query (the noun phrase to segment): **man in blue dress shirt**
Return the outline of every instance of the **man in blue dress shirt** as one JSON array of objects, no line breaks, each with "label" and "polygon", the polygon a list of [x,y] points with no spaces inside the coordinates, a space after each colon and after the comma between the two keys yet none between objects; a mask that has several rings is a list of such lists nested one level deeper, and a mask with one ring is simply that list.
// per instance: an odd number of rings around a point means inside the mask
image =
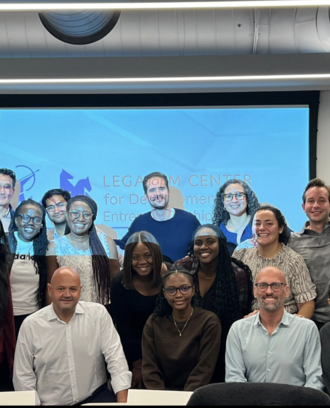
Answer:
[{"label": "man in blue dress shirt", "polygon": [[259,304],[259,312],[247,318],[236,321],[232,326],[227,337],[226,350],[226,382],[266,382],[281,383],[309,387],[322,390],[324,386],[322,379],[321,358],[321,347],[318,329],[313,321],[286,312],[284,308],[285,299],[289,296],[289,289],[285,276],[281,270],[272,266],[264,267],[257,275],[254,288],[254,294]]}]

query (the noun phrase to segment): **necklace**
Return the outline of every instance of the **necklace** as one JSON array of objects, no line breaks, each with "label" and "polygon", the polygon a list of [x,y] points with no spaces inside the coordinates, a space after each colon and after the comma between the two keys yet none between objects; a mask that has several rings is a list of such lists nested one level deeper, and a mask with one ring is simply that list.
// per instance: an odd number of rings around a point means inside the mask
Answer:
[{"label": "necklace", "polygon": [[176,322],[173,316],[173,313],[172,315],[174,323],[176,328],[179,333],[180,338],[182,334],[182,333],[191,317],[193,313],[193,310],[195,309],[192,309],[191,313],[184,325],[181,331],[179,330]]},{"label": "necklace", "polygon": [[206,280],[212,280],[214,278],[215,274],[214,274],[210,277],[208,277],[210,278],[206,277],[205,273],[201,270],[200,271],[203,275]]}]

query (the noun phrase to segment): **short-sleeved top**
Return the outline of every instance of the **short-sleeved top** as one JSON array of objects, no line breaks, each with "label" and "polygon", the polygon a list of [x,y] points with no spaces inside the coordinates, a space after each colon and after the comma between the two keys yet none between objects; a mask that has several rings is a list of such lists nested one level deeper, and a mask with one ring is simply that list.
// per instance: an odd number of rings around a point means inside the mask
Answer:
[{"label": "short-sleeved top", "polygon": [[[92,264],[92,256],[90,248],[83,250],[76,249],[70,242],[66,235],[54,240],[56,250],[57,262],[59,266],[66,266],[71,267],[79,273],[82,286],[80,300],[100,303],[95,285]],[[100,234],[98,235],[108,257],[110,259],[110,253],[105,234]]]},{"label": "short-sleeved top", "polygon": [[144,230],[150,232],[157,240],[161,248],[162,254],[168,257],[172,262],[187,255],[189,251],[189,246],[194,232],[200,224],[200,223],[196,216],[187,211],[179,209],[175,209],[175,213],[173,217],[164,221],[158,221],[153,219],[150,212],[138,216],[132,223],[128,231],[123,238],[119,240],[115,239],[115,243],[123,250],[128,239],[133,233]]},{"label": "short-sleeved top", "polygon": [[[297,253],[287,246],[283,245],[281,250],[275,257],[270,259],[262,257],[258,252],[258,248],[254,248],[242,249],[233,253],[233,257],[242,261],[250,267],[254,279],[260,270],[267,266],[274,266],[282,270],[286,277],[287,283],[290,289],[290,295],[286,300],[284,305],[287,312],[292,313],[298,313],[298,303],[303,303],[315,299],[316,295],[316,289],[315,285],[312,281],[307,267],[302,256]],[[257,309],[257,303],[256,300],[252,308]]]}]

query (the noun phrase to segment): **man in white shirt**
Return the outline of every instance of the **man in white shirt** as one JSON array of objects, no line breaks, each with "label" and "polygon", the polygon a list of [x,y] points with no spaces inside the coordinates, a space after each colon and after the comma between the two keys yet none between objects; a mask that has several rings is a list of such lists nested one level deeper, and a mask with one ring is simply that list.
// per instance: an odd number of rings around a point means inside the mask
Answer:
[{"label": "man in white shirt", "polygon": [[229,331],[226,344],[226,382],[267,382],[288,384],[309,387],[322,390],[324,386],[322,379],[321,358],[321,347],[319,334],[315,323],[310,320],[285,312],[284,303],[290,292],[284,273],[279,269],[273,266],[266,266],[256,276],[256,281],[254,287],[254,296],[258,299],[259,313],[234,322]]},{"label": "man in white shirt", "polygon": [[[131,376],[123,351],[119,336],[105,307],[96,303],[79,301],[81,287],[79,274],[71,268],[65,266],[56,270],[48,287],[48,291],[52,303],[26,318],[21,327],[19,334],[15,353],[13,383],[16,391],[36,390],[41,405],[72,405],[93,402],[127,402],[127,394],[131,384]],[[110,374],[112,391],[108,389],[105,363]]]}]

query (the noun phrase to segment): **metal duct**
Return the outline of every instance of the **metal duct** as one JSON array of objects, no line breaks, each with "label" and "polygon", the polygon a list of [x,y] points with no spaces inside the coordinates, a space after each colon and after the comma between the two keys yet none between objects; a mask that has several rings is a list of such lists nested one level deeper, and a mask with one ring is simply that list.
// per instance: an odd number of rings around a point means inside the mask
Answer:
[{"label": "metal duct", "polygon": [[117,22],[120,14],[120,12],[115,11],[111,12],[105,11],[57,11],[55,12],[39,13],[40,19],[46,29],[55,37],[62,41],[73,44],[89,44],[99,40],[108,34],[113,28]]},{"label": "metal duct", "polygon": [[[330,26],[329,7],[314,7],[309,8],[230,10],[199,10],[129,11],[121,12],[119,19],[108,35],[93,38],[93,42],[88,44],[80,39],[93,35],[87,27],[80,27],[80,33],[77,34],[79,23],[71,32],[64,23],[61,29],[67,37],[76,36],[76,42],[55,38],[49,33],[41,23],[37,13],[0,13],[0,57],[117,57],[172,56],[216,55],[322,53],[330,51]],[[99,22],[106,22],[100,18]]]}]

